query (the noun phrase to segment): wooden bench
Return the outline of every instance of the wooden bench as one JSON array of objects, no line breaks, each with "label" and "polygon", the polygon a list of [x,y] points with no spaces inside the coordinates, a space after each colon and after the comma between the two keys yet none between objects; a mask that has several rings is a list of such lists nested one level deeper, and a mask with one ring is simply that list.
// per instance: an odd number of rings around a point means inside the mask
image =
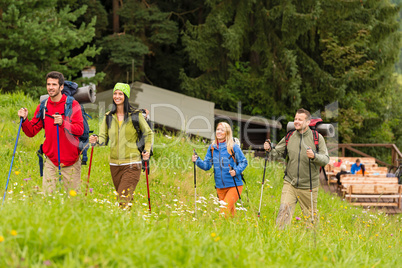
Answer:
[{"label": "wooden bench", "polygon": [[342,175],[341,178],[341,184],[345,186],[345,185],[354,184],[374,184],[372,185],[379,184],[398,184],[398,178],[394,177],[346,177]]},{"label": "wooden bench", "polygon": [[338,190],[343,193],[341,194],[344,196],[349,185],[355,185],[359,184],[370,185],[397,185],[399,180],[395,177],[377,176],[364,176],[364,177],[360,175],[345,174],[343,175],[342,175],[340,180],[341,184],[342,185],[338,185]]},{"label": "wooden bench", "polygon": [[[402,185],[394,184],[379,184],[375,185],[367,184],[352,184],[347,186],[345,196],[347,200],[353,205],[360,206],[395,206],[401,208],[402,189]],[[373,202],[360,202],[357,200],[363,198],[368,198],[373,199]],[[384,199],[392,199],[393,202],[379,202]]]}]

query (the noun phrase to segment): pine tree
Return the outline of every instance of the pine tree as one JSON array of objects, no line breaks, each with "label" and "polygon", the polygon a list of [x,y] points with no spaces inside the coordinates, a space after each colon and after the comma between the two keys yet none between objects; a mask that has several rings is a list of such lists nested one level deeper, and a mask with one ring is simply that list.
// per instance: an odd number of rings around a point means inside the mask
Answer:
[{"label": "pine tree", "polygon": [[169,13],[161,12],[157,6],[153,4],[149,4],[145,1],[131,0],[121,1],[122,5],[118,11],[120,28],[118,33],[114,33],[104,37],[100,43],[103,49],[102,54],[102,58],[108,59],[103,63],[104,71],[108,73],[106,80],[102,85],[106,88],[110,88],[115,82],[122,81],[127,82],[132,81],[132,68],[133,60],[135,66],[134,73],[136,80],[148,81],[145,75],[144,67],[146,55],[155,55],[161,47],[175,43],[178,37],[178,31],[176,23],[169,19]]},{"label": "pine tree", "polygon": [[194,96],[215,101],[219,108],[235,110],[236,102],[242,100],[245,113],[264,115],[268,117],[284,115],[291,120],[296,109],[302,106],[312,111],[323,110],[325,105],[335,101],[340,102],[340,134],[345,140],[352,141],[370,136],[370,132],[385,128],[380,121],[387,111],[386,104],[382,99],[391,96],[393,66],[397,60],[400,47],[400,37],[396,18],[400,9],[387,1],[363,0],[348,1],[330,0],[321,1],[317,0],[250,1],[242,0],[225,1],[207,0],[206,4],[211,8],[205,23],[200,25],[187,25],[184,41],[191,61],[195,63],[199,70],[199,75],[192,77],[182,70],[181,77],[183,90]]},{"label": "pine tree", "polygon": [[[7,91],[18,89],[22,90],[34,96],[44,92],[44,78],[47,72],[54,70],[60,71],[69,79],[76,76],[83,68],[92,65],[90,59],[100,52],[95,46],[85,45],[92,40],[95,34],[95,17],[89,24],[83,23],[76,27],[73,23],[86,12],[87,7],[83,6],[75,10],[71,10],[69,6],[56,10],[57,0],[40,1],[18,0],[1,0],[0,5],[2,10],[0,18],[0,88]],[[83,52],[77,54],[73,51],[84,47]]]}]

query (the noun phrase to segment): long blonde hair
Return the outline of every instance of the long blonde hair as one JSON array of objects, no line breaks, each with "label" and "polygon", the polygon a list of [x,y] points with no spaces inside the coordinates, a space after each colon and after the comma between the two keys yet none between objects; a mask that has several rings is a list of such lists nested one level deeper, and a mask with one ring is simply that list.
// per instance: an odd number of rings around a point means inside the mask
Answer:
[{"label": "long blonde hair", "polygon": [[[227,150],[230,155],[233,150],[234,142],[233,137],[232,130],[229,124],[225,122],[220,122],[219,124],[218,122],[217,129],[220,125],[221,126],[224,128],[226,136],[225,138],[226,140]],[[215,132],[215,139],[212,144],[213,145],[218,143],[217,137]]]}]

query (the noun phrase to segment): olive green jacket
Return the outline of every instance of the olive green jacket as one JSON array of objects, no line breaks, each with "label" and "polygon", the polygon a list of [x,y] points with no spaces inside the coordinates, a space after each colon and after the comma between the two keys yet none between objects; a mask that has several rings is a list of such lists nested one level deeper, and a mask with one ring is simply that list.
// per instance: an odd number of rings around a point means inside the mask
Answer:
[{"label": "olive green jacket", "polygon": [[[131,114],[130,112],[128,118],[124,121],[120,127],[119,126],[116,114],[112,114],[112,118],[109,129],[106,122],[106,116],[104,118],[100,128],[99,141],[98,140],[99,145],[105,145],[109,142],[110,150],[110,164],[121,165],[141,161],[141,156],[137,146],[138,134],[133,125],[131,119]],[[154,136],[153,132],[141,113],[139,113],[139,125],[145,140],[145,150],[150,152]],[[109,114],[109,112],[105,114]]]},{"label": "olive green jacket", "polygon": [[[284,180],[288,181],[293,187],[301,189],[310,189],[310,178],[309,159],[306,153],[308,146],[315,152],[315,158],[310,161],[312,184],[312,188],[318,187],[319,181],[319,169],[329,163],[329,157],[325,141],[321,134],[319,134],[319,152],[316,152],[316,147],[314,143],[313,133],[309,128],[305,133],[301,134],[297,131],[294,131],[288,142],[287,148],[288,154],[288,160],[285,173]],[[284,157],[286,145],[285,136],[270,153],[275,158]]]}]

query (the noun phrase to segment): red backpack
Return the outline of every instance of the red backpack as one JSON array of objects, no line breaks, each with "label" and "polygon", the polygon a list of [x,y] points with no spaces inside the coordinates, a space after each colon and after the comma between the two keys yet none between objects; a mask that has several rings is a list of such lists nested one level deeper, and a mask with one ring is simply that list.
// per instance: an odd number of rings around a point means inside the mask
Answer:
[{"label": "red backpack", "polygon": [[[319,149],[319,134],[317,130],[316,129],[318,125],[323,123],[323,120],[320,118],[312,118],[310,122],[309,126],[312,131],[313,135],[314,143],[316,147],[316,150],[318,153]],[[293,134],[295,130],[295,128],[287,133],[285,137],[286,145],[284,155],[285,160],[287,156],[287,146],[290,138]]]}]

